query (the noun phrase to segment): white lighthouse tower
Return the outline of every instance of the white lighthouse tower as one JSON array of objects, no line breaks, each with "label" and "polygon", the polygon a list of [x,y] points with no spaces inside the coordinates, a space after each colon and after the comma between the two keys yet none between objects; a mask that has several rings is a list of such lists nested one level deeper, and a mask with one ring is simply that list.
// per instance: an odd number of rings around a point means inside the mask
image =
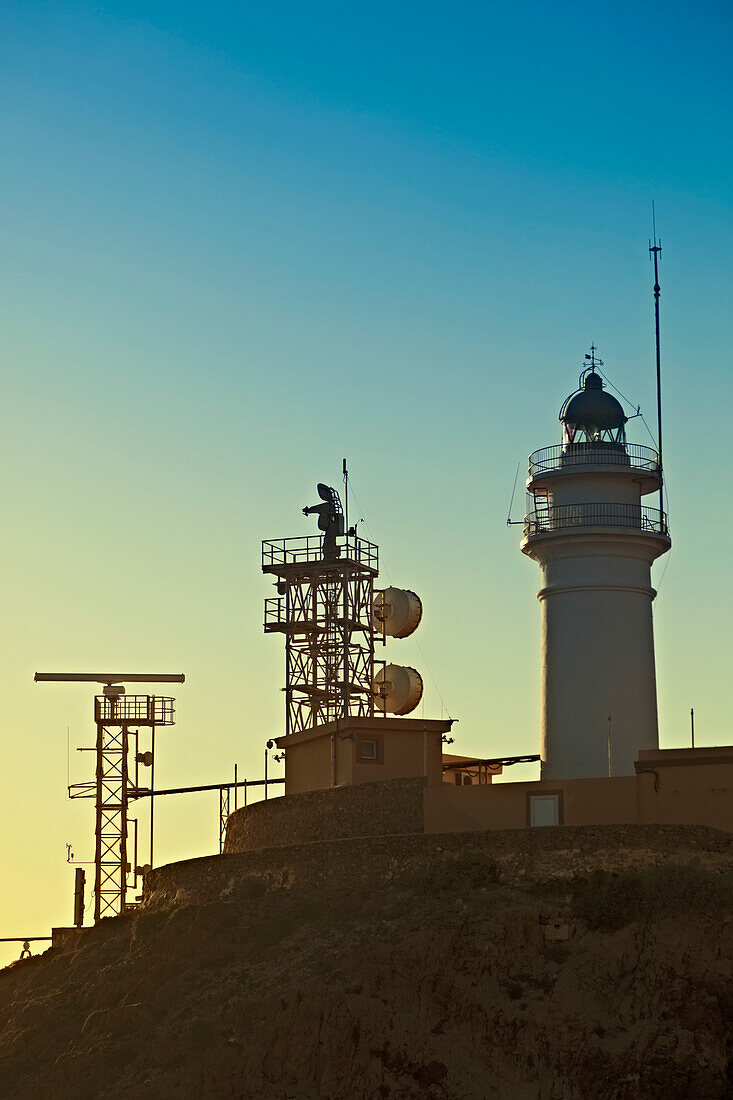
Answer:
[{"label": "white lighthouse tower", "polygon": [[538,594],[542,611],[541,658],[541,776],[547,779],[632,775],[639,750],[659,748],[652,613],[651,564],[671,547],[666,514],[641,502],[662,486],[658,453],[647,447],[626,443],[626,417],[621,405],[604,387],[593,348],[588,368],[581,374],[579,389],[566,400],[560,412],[562,442],[531,454],[527,484],[530,505],[520,549],[542,567],[542,586]]}]

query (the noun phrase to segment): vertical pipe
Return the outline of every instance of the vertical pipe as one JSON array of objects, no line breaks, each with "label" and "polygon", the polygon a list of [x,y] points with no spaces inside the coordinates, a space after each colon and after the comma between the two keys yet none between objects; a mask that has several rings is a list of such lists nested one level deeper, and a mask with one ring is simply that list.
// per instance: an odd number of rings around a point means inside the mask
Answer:
[{"label": "vertical pipe", "polygon": [[154,783],[155,759],[155,734],[156,728],[154,723],[152,727],[151,752],[152,756],[151,771],[151,779],[150,784],[151,788],[150,803],[150,856],[149,861],[151,870],[153,866],[154,846],[154,796],[155,792]]},{"label": "vertical pipe", "polygon": [[238,767],[235,762],[234,769],[234,808],[236,812],[238,805],[238,790],[237,783]]},{"label": "vertical pipe", "polygon": [[102,809],[103,787],[102,781],[103,775],[103,727],[101,721],[97,721],[96,759],[95,846],[95,875],[94,898],[94,919],[95,923],[99,921],[101,913],[101,885]]},{"label": "vertical pipe", "polygon": [[128,827],[128,754],[129,734],[127,725],[122,725],[120,737],[121,745],[121,777],[120,822],[120,875],[119,898],[119,912],[124,913],[126,906],[128,864],[127,851]]},{"label": "vertical pipe", "polygon": [[268,797],[268,748],[265,749],[264,771],[265,785],[264,783],[265,791],[265,799],[269,798]]},{"label": "vertical pipe", "polygon": [[608,719],[608,775],[610,779],[612,776],[612,750],[611,727],[611,717],[609,714]]},{"label": "vertical pipe", "polygon": [[285,652],[286,674],[285,694],[286,696],[286,735],[292,733],[291,724],[292,700],[291,669],[291,636],[290,632],[291,612],[290,580],[286,580],[285,605]]},{"label": "vertical pipe", "polygon": [[[318,676],[318,630],[311,630],[308,637],[310,668],[310,674],[309,687],[311,691],[310,702],[310,725],[315,726],[319,724],[318,704],[317,700]],[[317,578],[311,578],[308,584],[308,597],[311,609],[311,621],[314,626],[318,624],[318,582]],[[331,630],[328,595],[329,591],[328,582],[324,581],[325,598],[324,603],[324,612],[326,628]],[[328,639],[325,644],[328,645]]]},{"label": "vertical pipe", "polygon": [[221,856],[223,849],[223,841],[224,829],[223,825],[225,812],[224,807],[225,789],[222,785],[219,790],[220,801],[219,818],[219,853]]},{"label": "vertical pipe", "polygon": [[349,617],[349,568],[346,564],[343,574],[343,624],[342,641],[344,653],[343,658],[343,691],[342,706],[344,719],[347,720],[349,715],[350,691],[349,652],[350,640]]}]

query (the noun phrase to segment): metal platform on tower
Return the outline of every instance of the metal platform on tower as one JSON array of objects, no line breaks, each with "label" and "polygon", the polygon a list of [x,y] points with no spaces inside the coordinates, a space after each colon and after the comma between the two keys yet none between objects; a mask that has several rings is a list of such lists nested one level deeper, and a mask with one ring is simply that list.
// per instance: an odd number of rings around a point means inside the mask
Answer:
[{"label": "metal platform on tower", "polygon": [[267,540],[262,542],[262,572],[285,576],[303,566],[317,567],[328,570],[350,566],[360,570],[371,572],[375,577],[378,573],[378,546],[364,539],[351,535],[343,537],[337,547],[339,556],[330,560],[324,556],[323,537],[316,535]]}]

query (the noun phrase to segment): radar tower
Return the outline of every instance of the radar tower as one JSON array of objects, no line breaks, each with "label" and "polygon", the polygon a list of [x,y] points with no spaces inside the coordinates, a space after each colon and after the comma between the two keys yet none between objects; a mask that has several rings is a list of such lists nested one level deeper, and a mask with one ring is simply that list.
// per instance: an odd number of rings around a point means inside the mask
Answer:
[{"label": "radar tower", "polygon": [[[136,886],[140,870],[137,860],[137,820],[133,818],[134,844],[129,846],[129,801],[152,794],[156,727],[174,724],[174,698],[146,695],[126,695],[124,683],[184,683],[184,674],[138,674],[44,673],[36,672],[35,682],[88,682],[104,684],[102,693],[94,698],[94,719],[96,727],[96,769],[95,780],[69,785],[69,798],[95,798],[95,851],[94,920],[118,915],[135,906],[127,901],[127,891]],[[151,731],[151,748],[145,752],[139,751],[140,729],[148,727]],[[151,769],[150,787],[144,787],[139,784],[139,764]],[[150,802],[150,862],[153,855],[153,797]],[[131,762],[129,752],[133,743],[135,751]]]}]

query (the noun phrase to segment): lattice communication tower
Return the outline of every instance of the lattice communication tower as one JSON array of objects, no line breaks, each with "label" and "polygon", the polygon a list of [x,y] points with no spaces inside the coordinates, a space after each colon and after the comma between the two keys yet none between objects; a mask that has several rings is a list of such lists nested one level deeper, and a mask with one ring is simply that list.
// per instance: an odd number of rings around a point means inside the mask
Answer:
[{"label": "lattice communication tower", "polygon": [[374,582],[378,574],[378,546],[356,536],[355,529],[346,530],[338,492],[322,484],[317,487],[323,503],[302,511],[318,514],[322,535],[262,541],[262,571],[275,576],[278,595],[265,600],[264,632],[284,634],[286,655],[286,735],[349,717],[374,717],[375,708],[374,674],[375,666],[375,635],[373,619]]},{"label": "lattice communication tower", "polygon": [[[94,698],[94,719],[96,727],[96,771],[94,780],[68,786],[70,798],[95,798],[95,850],[94,921],[120,914],[133,906],[127,900],[128,890],[137,888],[139,875],[137,819],[133,819],[134,837],[130,843],[129,805],[134,799],[154,794],[155,728],[174,724],[174,698],[146,695],[126,695],[123,682],[184,682],[184,675],[125,675],[36,673],[35,681],[95,682],[104,684],[103,693]],[[140,751],[141,731],[150,731],[150,749]],[[140,784],[140,765],[150,769],[150,785]],[[153,796],[150,797],[150,862],[152,862]]]}]

